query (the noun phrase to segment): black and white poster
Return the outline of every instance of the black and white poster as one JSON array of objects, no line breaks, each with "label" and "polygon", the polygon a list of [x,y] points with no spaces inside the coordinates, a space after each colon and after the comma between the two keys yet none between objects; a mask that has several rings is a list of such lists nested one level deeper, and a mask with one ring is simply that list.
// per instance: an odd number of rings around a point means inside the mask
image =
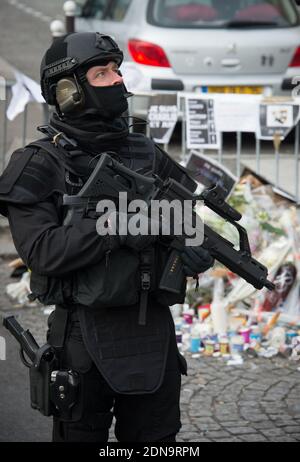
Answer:
[{"label": "black and white poster", "polygon": [[218,184],[222,186],[226,192],[226,197],[230,194],[238,179],[235,175],[234,175],[225,167],[215,160],[211,159],[207,156],[197,153],[199,152],[192,151],[190,156],[187,162],[186,167],[196,181],[202,185],[206,188]]},{"label": "black and white poster", "polygon": [[153,139],[156,143],[163,144],[168,144],[170,140],[172,135],[178,118],[177,95],[175,94],[158,94],[150,97],[150,104],[148,112],[148,119],[150,130],[150,134]]},{"label": "black and white poster", "polygon": [[213,98],[204,98],[202,94],[200,97],[186,97],[186,112],[187,134],[187,149],[200,149],[204,148],[211,149],[219,149],[220,145],[220,134],[216,131],[215,110],[215,102]]},{"label": "black and white poster", "polygon": [[295,104],[291,103],[280,104],[272,103],[261,103],[259,111],[259,124],[258,131],[257,135],[259,139],[268,140],[273,140],[275,136],[279,136],[282,141],[288,134],[295,125],[299,117],[299,106]]}]

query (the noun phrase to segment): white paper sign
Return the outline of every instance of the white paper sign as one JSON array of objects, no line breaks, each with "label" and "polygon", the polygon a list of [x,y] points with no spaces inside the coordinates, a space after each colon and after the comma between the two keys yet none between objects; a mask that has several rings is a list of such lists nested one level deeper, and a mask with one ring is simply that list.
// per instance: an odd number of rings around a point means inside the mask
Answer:
[{"label": "white paper sign", "polygon": [[258,119],[259,103],[262,97],[258,95],[232,95],[216,95],[215,101],[216,125],[217,130],[221,132],[256,132],[258,127]]}]

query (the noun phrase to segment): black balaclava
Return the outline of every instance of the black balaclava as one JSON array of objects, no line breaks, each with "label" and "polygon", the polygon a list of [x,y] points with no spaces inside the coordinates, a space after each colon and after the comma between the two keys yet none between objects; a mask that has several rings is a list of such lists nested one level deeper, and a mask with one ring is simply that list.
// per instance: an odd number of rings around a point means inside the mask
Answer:
[{"label": "black balaclava", "polygon": [[54,114],[51,120],[51,124],[57,129],[76,139],[84,150],[94,151],[98,151],[107,147],[117,147],[128,135],[129,132],[127,116],[122,116],[128,109],[127,98],[129,95],[124,84],[119,84],[103,87],[97,87],[90,85],[85,76],[86,72],[88,68],[81,71],[81,85],[84,95],[84,106],[64,115]]},{"label": "black balaclava", "polygon": [[[85,108],[89,108],[99,110],[104,119],[112,120],[120,116],[128,110],[128,104],[126,96],[129,95],[124,84],[120,84],[104,87],[92,87],[92,91],[90,92],[91,85],[87,83],[84,87],[85,95],[86,95]],[[95,96],[93,99],[93,94]]]},{"label": "black balaclava", "polygon": [[[94,110],[94,113],[99,115],[102,119],[111,120],[119,117],[128,110],[128,104],[127,99],[130,95],[127,90],[124,84],[117,84],[109,86],[91,86],[86,77],[86,74],[89,68],[98,65],[107,65],[109,61],[105,62],[95,62],[77,71],[78,79],[80,80],[84,95],[84,106],[83,110]],[[89,111],[89,113],[93,113],[93,111]]]},{"label": "black balaclava", "polygon": [[129,133],[128,121],[126,117],[122,117],[111,120],[106,120],[99,118],[98,114],[90,113],[88,109],[85,114],[79,113],[77,117],[74,113],[71,117],[60,118],[57,113],[53,114],[50,121],[51,125],[58,130],[66,134],[67,136],[76,140],[82,148],[90,152],[98,153],[107,149],[111,150],[118,149],[123,145]]}]

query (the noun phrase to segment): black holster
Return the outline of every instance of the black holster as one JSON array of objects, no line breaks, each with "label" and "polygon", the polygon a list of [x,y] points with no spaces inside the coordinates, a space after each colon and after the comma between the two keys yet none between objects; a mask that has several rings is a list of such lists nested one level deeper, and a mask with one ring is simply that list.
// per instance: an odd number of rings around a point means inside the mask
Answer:
[{"label": "black holster", "polygon": [[29,368],[30,388],[30,394],[31,406],[32,408],[40,411],[43,415],[48,416],[53,415],[54,411],[53,405],[50,399],[50,388],[49,388],[52,372],[56,369],[58,364],[56,356],[54,355],[53,348],[48,344],[46,344],[38,350],[36,360]]},{"label": "black holster", "polygon": [[73,408],[79,399],[80,379],[79,375],[74,371],[61,369],[60,356],[62,349],[64,345],[68,319],[68,311],[61,306],[57,306],[55,310],[50,333],[48,336],[48,343],[46,344],[37,351],[35,361],[29,368],[31,405],[35,409],[39,410],[43,415],[48,416],[53,415],[63,420],[72,420]]}]

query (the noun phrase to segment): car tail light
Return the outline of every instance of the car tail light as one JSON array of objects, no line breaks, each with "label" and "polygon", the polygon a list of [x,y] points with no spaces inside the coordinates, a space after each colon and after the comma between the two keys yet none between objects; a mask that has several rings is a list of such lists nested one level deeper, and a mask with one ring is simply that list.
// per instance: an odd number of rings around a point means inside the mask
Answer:
[{"label": "car tail light", "polygon": [[298,47],[289,66],[290,67],[300,67],[300,47]]},{"label": "car tail light", "polygon": [[131,55],[134,61],[140,64],[162,67],[171,67],[168,59],[163,49],[159,46],[152,43],[147,42],[135,39],[130,39],[128,43],[128,47]]}]

